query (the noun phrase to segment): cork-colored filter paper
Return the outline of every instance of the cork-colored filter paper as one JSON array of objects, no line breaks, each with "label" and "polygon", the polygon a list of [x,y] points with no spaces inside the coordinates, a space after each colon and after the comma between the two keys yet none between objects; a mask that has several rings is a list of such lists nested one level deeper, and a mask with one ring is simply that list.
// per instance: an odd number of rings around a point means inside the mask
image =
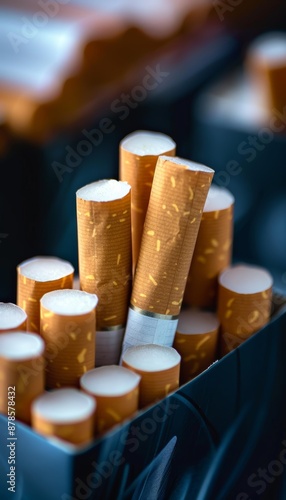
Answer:
[{"label": "cork-colored filter paper", "polygon": [[65,386],[78,386],[80,377],[86,372],[95,366],[95,345],[96,311],[97,299],[96,295],[91,294],[78,290],[59,290],[44,295],[41,300],[41,335],[45,341],[46,345],[45,353],[46,363],[46,386],[49,388],[57,388]]},{"label": "cork-colored filter paper", "polygon": [[97,411],[95,423],[95,432],[101,434],[125,419],[132,416],[138,410],[139,392],[139,387],[140,377],[132,371],[120,366],[112,365],[100,367],[90,371],[81,377],[80,384],[83,390],[95,398],[97,405]]},{"label": "cork-colored filter paper", "polygon": [[15,394],[15,406],[16,418],[28,424],[30,423],[31,417],[31,405],[34,399],[40,395],[44,390],[44,352],[45,345],[40,336],[29,332],[18,332],[1,333],[0,338],[0,412],[7,415],[9,386]]},{"label": "cork-colored filter paper", "polygon": [[133,286],[131,301],[123,346],[123,351],[132,345],[151,343],[172,346],[189,270],[204,206],[214,172],[212,169],[178,157],[170,158],[162,155],[158,160],[145,221],[140,253]]},{"label": "cork-colored filter paper", "polygon": [[230,192],[224,188],[219,188],[211,185],[204,209],[191,265],[188,277],[184,298],[184,303],[201,308],[212,308],[216,306],[217,299],[218,277],[221,271],[230,265],[232,254],[233,232],[233,215],[234,199]]},{"label": "cork-colored filter paper", "polygon": [[220,276],[219,281],[218,310],[218,315],[221,326],[221,338],[220,343],[221,355],[225,355],[238,346],[266,324],[269,320],[271,311],[272,287],[273,280],[270,274],[264,269],[252,266],[242,265],[237,265],[225,270]]},{"label": "cork-colored filter paper", "polygon": [[210,366],[216,359],[218,343],[218,339],[219,323],[218,319],[214,313],[206,311],[201,311],[197,309],[188,308],[182,310],[179,317],[179,321],[174,342],[174,347],[181,356],[180,384],[188,382]]},{"label": "cork-colored filter paper", "polygon": [[69,442],[75,445],[86,444],[92,440],[94,433],[94,422],[96,410],[96,404],[95,400],[78,389],[70,388],[57,389],[44,393],[35,400],[32,406],[32,426],[37,433],[50,437],[55,437]]},{"label": "cork-colored filter paper", "polygon": [[[81,289],[87,292],[96,294],[99,300],[97,308],[97,332],[108,332],[106,337],[100,333],[97,354],[97,365],[102,365],[107,361],[111,363],[117,363],[119,359],[122,339],[122,330],[125,326],[131,290],[132,259],[131,252],[131,198],[130,187],[127,183],[111,179],[96,182],[86,186],[77,191],[77,212],[78,234],[79,267],[80,285]],[[110,342],[113,346],[111,355]]]},{"label": "cork-colored filter paper", "polygon": [[144,344],[146,345],[132,347],[124,352],[122,362],[123,366],[137,373],[141,378],[139,389],[139,406],[142,408],[163,398],[179,387],[180,367],[181,358],[177,351],[173,348],[154,344]]},{"label": "cork-colored filter paper", "polygon": [[144,223],[149,201],[152,184],[156,165],[159,155],[175,156],[176,146],[174,142],[171,138],[163,134],[154,132],[138,131],[127,136],[120,144],[120,179],[128,182],[131,186],[131,213],[132,235],[132,250],[133,272],[135,270],[139,255]]},{"label": "cork-colored filter paper", "polygon": [[27,330],[36,333],[40,333],[40,299],[46,293],[54,290],[66,288],[72,288],[73,282],[74,268],[69,262],[53,257],[35,257],[20,264],[17,268],[17,305],[21,307],[27,314]]}]

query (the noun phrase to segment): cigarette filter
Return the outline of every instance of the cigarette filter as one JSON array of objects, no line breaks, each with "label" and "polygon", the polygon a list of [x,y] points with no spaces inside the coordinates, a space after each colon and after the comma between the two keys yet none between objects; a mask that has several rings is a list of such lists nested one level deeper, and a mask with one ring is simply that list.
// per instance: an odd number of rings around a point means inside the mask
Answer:
[{"label": "cigarette filter", "polygon": [[96,295],[87,293],[83,291],[66,289],[50,292],[44,295],[41,300],[41,335],[45,341],[46,345],[45,355],[46,361],[46,384],[48,388],[54,388],[64,386],[78,386],[80,377],[87,371],[91,369],[95,366],[95,352],[96,308],[98,300]]},{"label": "cigarette filter", "polygon": [[181,310],[176,334],[173,347],[177,350],[181,357],[180,383],[183,384],[192,379],[205,370],[214,362],[216,358],[218,339],[219,322],[215,314],[210,312],[197,310],[189,308]]},{"label": "cigarette filter", "polygon": [[20,264],[17,268],[17,305],[24,309],[27,314],[27,330],[38,333],[40,332],[40,299],[44,294],[53,290],[68,288],[72,288],[73,284],[74,267],[68,262],[54,257],[35,257]]},{"label": "cigarette filter", "polygon": [[230,265],[232,253],[233,227],[233,214],[234,198],[230,192],[226,189],[215,186],[211,186],[205,204],[192,261],[188,277],[184,298],[184,303],[202,308],[211,308],[216,306],[217,298],[217,282],[219,273],[224,269]]},{"label": "cigarette filter", "polygon": [[257,38],[250,47],[248,53],[246,63],[247,68],[256,90],[256,94],[259,97],[261,105],[269,110],[269,114],[273,114],[274,108],[278,111],[282,112],[286,103],[285,95],[286,81],[286,37],[285,33],[279,32],[275,32],[265,34]]},{"label": "cigarette filter", "polygon": [[97,332],[112,332],[104,337],[104,333],[99,333],[99,342],[97,352],[97,363],[101,366],[106,360],[106,350],[110,351],[109,362],[118,363],[122,338],[122,329],[125,327],[131,287],[131,218],[130,209],[131,201],[130,186],[125,182],[113,180],[102,180],[88,185],[77,191],[77,212],[78,234],[79,264],[80,285],[82,290],[97,294],[99,301],[97,312]]},{"label": "cigarette filter", "polygon": [[112,365],[110,366],[105,366],[93,369],[82,376],[80,382],[81,388],[96,399],[97,404],[96,425],[96,432],[101,433],[108,430],[113,426],[121,422],[135,413],[138,408],[139,388],[140,376],[129,370],[121,366]]},{"label": "cigarette filter", "polygon": [[142,408],[158,400],[162,399],[170,393],[179,387],[180,365],[181,358],[177,351],[173,348],[154,344],[146,344],[144,345],[131,347],[124,352],[122,359],[122,365],[136,373],[141,377],[139,389],[139,407]]},{"label": "cigarette filter", "polygon": [[153,343],[172,346],[175,334],[188,274],[203,210],[214,171],[202,165],[176,157],[160,156],[157,163],[143,233],[139,258],[136,271],[132,293],[127,325],[123,345],[123,350],[133,345]]},{"label": "cigarette filter", "polygon": [[221,353],[225,354],[230,351],[249,337],[265,325],[269,320],[271,310],[272,288],[273,281],[271,275],[264,269],[257,267],[246,265],[235,265],[223,271],[219,278],[218,309],[218,316],[222,327],[221,344]]},{"label": "cigarette filter", "polygon": [[14,304],[10,303],[4,303],[0,302],[0,335],[2,332],[15,331],[26,331],[27,316],[26,312],[22,309]]},{"label": "cigarette filter", "polygon": [[135,270],[139,254],[144,223],[149,201],[152,184],[156,165],[159,155],[175,156],[176,145],[172,139],[164,134],[153,132],[137,131],[127,136],[120,144],[120,179],[128,182],[131,186],[131,212],[132,234],[132,248],[133,270]]},{"label": "cigarette filter", "polygon": [[[26,423],[30,423],[31,413],[31,405],[34,399],[40,395],[44,390],[44,361],[43,357],[44,351],[44,343],[40,336],[36,334],[18,331],[18,332],[1,333],[0,338],[0,413],[13,415],[18,419]],[[11,409],[14,409],[14,413]]]},{"label": "cigarette filter", "polygon": [[61,388],[44,393],[35,400],[32,406],[32,426],[34,430],[43,435],[51,437],[56,437],[77,445],[81,444],[85,444],[93,438],[94,428],[94,420],[96,409],[96,403],[94,399],[78,389],[72,388]]}]

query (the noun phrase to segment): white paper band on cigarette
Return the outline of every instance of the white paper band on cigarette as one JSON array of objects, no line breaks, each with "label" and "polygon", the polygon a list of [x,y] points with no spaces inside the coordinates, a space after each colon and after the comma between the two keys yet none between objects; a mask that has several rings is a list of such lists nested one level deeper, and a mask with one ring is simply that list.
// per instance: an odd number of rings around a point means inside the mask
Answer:
[{"label": "white paper band on cigarette", "polygon": [[203,210],[214,172],[211,168],[177,157],[159,156],[157,163],[147,212],[144,226],[139,257],[134,280],[124,341],[123,350],[128,346],[154,342],[166,346],[172,346],[177,326],[177,318],[180,312],[188,274],[198,232]]},{"label": "white paper band on cigarette", "polygon": [[96,331],[96,351],[95,366],[98,367],[108,365],[118,364],[119,360],[125,328],[112,330],[100,331]]},{"label": "white paper band on cigarette", "polygon": [[178,318],[168,319],[168,317],[163,318],[163,315],[154,316],[152,317],[148,311],[144,311],[140,312],[131,307],[129,309],[128,319],[126,329],[128,329],[128,333],[125,337],[122,347],[122,355],[129,347],[133,346],[146,344],[156,344],[171,347],[174,339],[174,333],[176,330],[178,322]]},{"label": "white paper band on cigarette", "polygon": [[4,303],[0,302],[0,334],[2,331],[17,330],[25,330],[26,328],[27,314],[23,309],[16,305],[11,303]]}]

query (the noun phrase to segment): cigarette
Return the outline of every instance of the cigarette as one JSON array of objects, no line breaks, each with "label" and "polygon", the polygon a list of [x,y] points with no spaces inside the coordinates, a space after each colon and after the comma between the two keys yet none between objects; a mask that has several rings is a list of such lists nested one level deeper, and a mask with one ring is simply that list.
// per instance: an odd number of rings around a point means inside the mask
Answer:
[{"label": "cigarette", "polygon": [[17,305],[21,307],[27,314],[27,330],[33,332],[40,333],[40,299],[46,293],[54,290],[66,288],[72,288],[73,284],[73,280],[74,268],[70,263],[64,260],[52,257],[35,257],[20,264],[17,268]]},{"label": "cigarette", "polygon": [[[122,334],[122,330],[125,326],[131,289],[131,268],[132,264],[131,249],[131,216],[130,212],[131,198],[130,187],[128,183],[111,179],[94,182],[77,191],[77,214],[80,288],[87,292],[97,294],[99,301],[97,312],[97,331],[99,335],[100,342],[98,346],[97,361],[99,365],[104,364],[104,350],[110,348],[110,343],[113,339],[115,353],[112,362],[117,362],[120,355],[120,346]],[[109,335],[105,336],[99,332],[113,332],[113,336]],[[104,339],[106,339],[106,344],[104,347]]]},{"label": "cigarette", "polygon": [[131,186],[131,216],[133,273],[137,264],[142,236],[144,223],[149,201],[152,184],[156,165],[159,155],[175,156],[176,144],[171,138],[164,134],[153,132],[137,131],[127,136],[120,144],[120,179],[128,182]]},{"label": "cigarette", "polygon": [[132,371],[121,366],[111,365],[93,369],[81,377],[80,385],[83,390],[94,397],[97,403],[96,426],[96,433],[102,433],[131,416],[138,410],[139,388],[140,377]]},{"label": "cigarette", "polygon": [[143,233],[139,258],[134,281],[125,335],[123,343],[123,351],[133,345],[154,343],[168,346],[172,346],[175,334],[189,270],[204,206],[214,171],[202,165],[176,157],[160,156],[157,163]]},{"label": "cigarette", "polygon": [[26,331],[27,316],[26,312],[22,309],[14,304],[10,303],[4,303],[0,302],[0,333],[10,331]]},{"label": "cigarette", "polygon": [[262,268],[248,265],[235,265],[223,271],[219,278],[218,309],[218,315],[222,329],[221,340],[221,353],[224,354],[228,353],[264,326],[269,321],[271,310],[272,288],[273,280],[269,272]]},{"label": "cigarette", "polygon": [[211,312],[197,310],[189,308],[181,310],[176,334],[173,347],[177,350],[181,357],[180,384],[184,384],[198,375],[205,370],[215,361],[216,357],[218,340],[219,322],[217,316]]},{"label": "cigarette", "polygon": [[139,387],[139,407],[142,408],[155,402],[162,399],[170,393],[179,387],[180,365],[181,358],[179,354],[174,348],[153,344],[142,345],[131,347],[124,352],[122,359],[122,365],[140,375],[141,379]]},{"label": "cigarette", "polygon": [[44,390],[44,361],[43,357],[45,345],[40,336],[36,334],[18,331],[18,332],[1,333],[0,338],[0,412],[7,415],[9,405],[8,401],[14,402],[14,406],[10,406],[14,409],[13,415],[18,419],[29,424],[31,419],[31,405],[34,399],[40,395]]},{"label": "cigarette", "polygon": [[95,366],[95,350],[96,308],[98,300],[96,295],[78,290],[67,289],[50,292],[44,295],[40,301],[41,307],[41,324],[40,333],[46,344],[45,356],[46,362],[46,386],[49,388],[58,388],[64,386],[78,386],[80,377],[86,372]]},{"label": "cigarette", "polygon": [[233,218],[234,196],[226,189],[215,186],[211,186],[205,204],[192,261],[188,277],[184,298],[184,303],[190,305],[201,308],[215,308],[217,300],[218,275],[231,264],[233,236]]},{"label": "cigarette", "polygon": [[49,392],[44,393],[33,402],[32,409],[32,426],[34,430],[43,435],[49,437],[56,437],[76,445],[85,444],[92,440],[94,432],[94,420],[96,409],[96,403],[94,399],[78,389],[72,388],[63,388],[61,389],[55,389]]},{"label": "cigarette", "polygon": [[273,111],[283,111],[285,104],[286,72],[286,35],[282,32],[275,32],[265,34],[257,38],[250,47],[247,55],[246,66],[250,76],[254,85],[255,91],[262,106],[268,109],[269,114],[273,114]]}]

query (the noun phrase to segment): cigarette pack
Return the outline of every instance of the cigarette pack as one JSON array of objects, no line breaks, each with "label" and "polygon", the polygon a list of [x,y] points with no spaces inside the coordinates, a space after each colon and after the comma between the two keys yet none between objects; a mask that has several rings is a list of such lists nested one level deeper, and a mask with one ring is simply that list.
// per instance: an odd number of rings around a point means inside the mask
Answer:
[{"label": "cigarette pack", "polygon": [[[12,497],[23,500],[50,499],[71,500],[111,498],[126,499],[147,498],[229,498],[251,498],[254,492],[267,488],[268,498],[285,498],[285,482],[282,474],[278,476],[275,471],[284,467],[286,443],[283,423],[286,417],[285,399],[286,371],[283,352],[286,348],[285,330],[286,326],[285,298],[279,299],[275,294],[276,309],[269,324],[228,355],[215,363],[200,375],[159,402],[137,413],[135,417],[120,424],[90,444],[77,447],[55,438],[45,438],[23,423],[16,422],[15,436],[10,436],[6,417],[0,414],[1,499],[11,499],[13,484],[16,494]],[[263,466],[268,468],[272,482],[261,479],[259,484],[259,472]]]}]

